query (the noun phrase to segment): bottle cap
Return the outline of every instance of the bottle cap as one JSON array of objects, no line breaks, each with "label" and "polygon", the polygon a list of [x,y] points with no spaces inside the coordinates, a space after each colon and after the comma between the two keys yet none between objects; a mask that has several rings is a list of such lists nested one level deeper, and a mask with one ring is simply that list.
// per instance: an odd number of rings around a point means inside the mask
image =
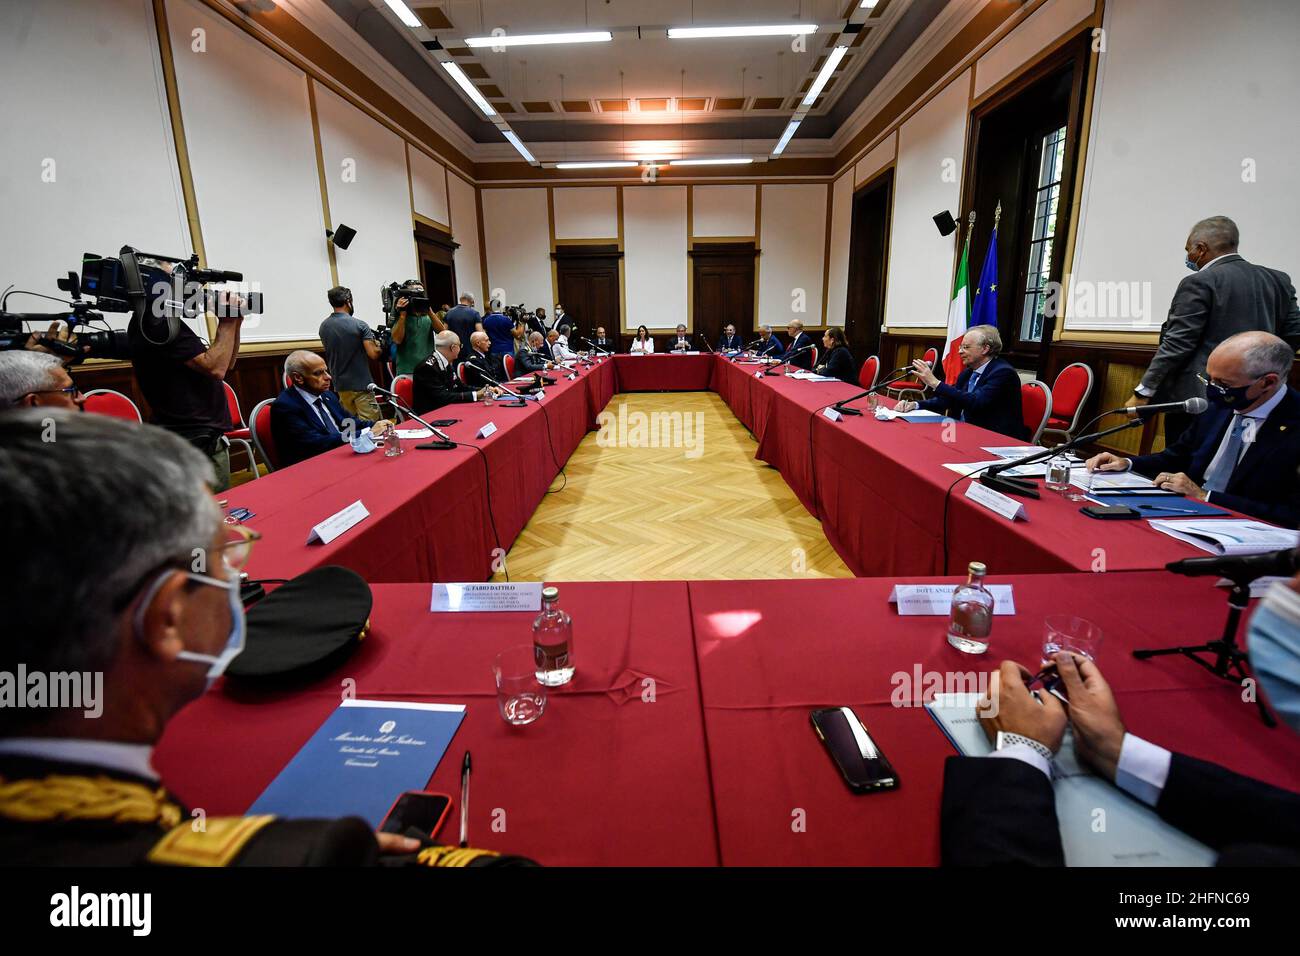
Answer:
[{"label": "bottle cap", "polygon": [[986,574],[987,569],[985,564],[981,562],[969,562],[968,569],[969,573],[977,575],[982,575]]},{"label": "bottle cap", "polygon": [[558,599],[558,587],[554,586],[545,586],[542,591],[542,598],[546,601],[554,601]]}]

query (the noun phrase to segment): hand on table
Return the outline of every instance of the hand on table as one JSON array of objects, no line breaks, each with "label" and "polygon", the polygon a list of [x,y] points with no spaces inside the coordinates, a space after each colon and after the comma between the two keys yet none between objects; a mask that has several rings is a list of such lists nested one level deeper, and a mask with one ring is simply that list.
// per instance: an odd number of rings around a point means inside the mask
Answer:
[{"label": "hand on table", "polygon": [[1162,472],[1155,477],[1154,481],[1155,487],[1171,490],[1182,494],[1190,498],[1204,500],[1207,493],[1184,473],[1176,473]]},{"label": "hand on table", "polygon": [[914,401],[904,400],[899,400],[894,407],[894,411],[901,414],[913,411],[917,409],[918,403]]},{"label": "hand on table", "polygon": [[1127,458],[1107,452],[1103,452],[1087,460],[1086,465],[1087,471],[1120,472],[1127,471],[1131,464]]},{"label": "hand on table", "polygon": [[1029,738],[1045,745],[1054,753],[1059,750],[1068,721],[1064,706],[1051,694],[1043,693],[1037,699],[1028,689],[1025,682],[1034,676],[1014,661],[1003,661],[998,670],[990,675],[988,697],[981,699],[976,707],[976,714],[989,740],[994,742],[998,732],[1012,733]]},{"label": "hand on table", "polygon": [[1053,658],[1070,704],[1068,717],[1073,730],[1076,753],[1109,780],[1114,780],[1125,733],[1124,727],[1114,695],[1093,661],[1063,651]]}]

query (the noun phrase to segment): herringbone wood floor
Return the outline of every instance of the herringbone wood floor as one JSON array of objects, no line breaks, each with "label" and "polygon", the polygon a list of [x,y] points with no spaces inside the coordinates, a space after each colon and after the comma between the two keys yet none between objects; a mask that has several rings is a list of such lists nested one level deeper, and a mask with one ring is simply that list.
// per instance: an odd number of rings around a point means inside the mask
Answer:
[{"label": "herringbone wood floor", "polygon": [[[567,487],[546,496],[509,553],[506,565],[513,580],[613,580],[844,577],[852,576],[826,540],[817,521],[809,515],[775,469],[755,460],[756,442],[715,393],[633,393],[616,395],[605,411],[617,419],[625,402],[628,442],[603,448],[599,432],[589,433],[566,464]],[[632,447],[638,413],[679,413],[702,426],[702,447],[697,457],[688,457],[689,447]],[[560,488],[564,479],[558,477],[552,488]],[[696,436],[682,429],[683,438]]]}]

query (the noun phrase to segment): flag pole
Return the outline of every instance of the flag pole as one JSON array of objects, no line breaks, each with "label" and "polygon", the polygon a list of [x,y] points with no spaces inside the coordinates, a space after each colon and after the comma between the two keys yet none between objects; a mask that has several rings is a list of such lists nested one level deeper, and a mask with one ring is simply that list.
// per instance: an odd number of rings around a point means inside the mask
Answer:
[{"label": "flag pole", "polygon": [[1000,221],[1001,211],[1001,204],[1000,199],[996,205],[995,214],[994,227],[994,231],[996,231],[998,227]]}]

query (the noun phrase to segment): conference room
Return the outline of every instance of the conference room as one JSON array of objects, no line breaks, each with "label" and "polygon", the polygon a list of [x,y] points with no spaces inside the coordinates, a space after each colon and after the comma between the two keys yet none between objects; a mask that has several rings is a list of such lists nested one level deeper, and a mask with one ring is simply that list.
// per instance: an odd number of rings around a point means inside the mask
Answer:
[{"label": "conference room", "polygon": [[[0,863],[41,867],[254,868],[318,866],[619,868],[858,867],[874,893],[898,867],[925,869],[936,890],[950,868],[1006,865],[1109,872],[1112,883],[1090,885],[1095,928],[1152,910],[1114,901],[1133,868],[1208,867],[1300,864],[1300,411],[1296,127],[1299,8],[1289,0],[618,0],[62,0],[4,4],[0,268],[0,518],[11,531],[3,595],[12,626],[0,667]],[[1155,915],[1177,919],[1262,915],[1266,902],[1194,910],[1169,897]]]}]

